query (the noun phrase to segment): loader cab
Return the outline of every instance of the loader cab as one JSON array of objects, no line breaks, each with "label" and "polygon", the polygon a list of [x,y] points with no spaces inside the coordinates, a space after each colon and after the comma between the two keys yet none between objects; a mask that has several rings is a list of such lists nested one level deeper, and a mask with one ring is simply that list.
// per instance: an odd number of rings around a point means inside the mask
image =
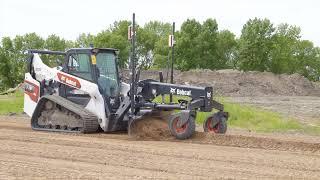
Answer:
[{"label": "loader cab", "polygon": [[[98,85],[101,95],[105,98],[108,103],[110,100],[115,101],[114,99],[118,99],[120,92],[120,85],[118,69],[117,62],[117,58],[118,50],[109,48],[75,48],[67,51],[66,54],[66,58],[64,66],[63,71],[67,73],[75,76],[82,79],[89,81]],[[83,97],[86,95],[73,94],[72,95],[73,91],[71,87],[67,87],[66,94],[67,98],[73,101],[79,101],[81,95]],[[86,100],[83,100],[77,104],[84,104]],[[113,106],[118,106],[117,103]]]}]

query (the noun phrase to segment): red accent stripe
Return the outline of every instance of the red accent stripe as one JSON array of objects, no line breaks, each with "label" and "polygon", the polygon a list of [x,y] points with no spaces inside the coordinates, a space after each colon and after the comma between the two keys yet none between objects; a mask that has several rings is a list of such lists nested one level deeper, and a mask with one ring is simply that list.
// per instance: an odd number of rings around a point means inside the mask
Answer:
[{"label": "red accent stripe", "polygon": [[72,77],[62,73],[58,72],[57,74],[58,78],[62,83],[75,87],[80,89],[81,87],[81,85],[78,79]]},{"label": "red accent stripe", "polygon": [[34,87],[33,91],[32,92],[24,90],[26,91],[23,92],[29,96],[32,101],[37,102],[38,102],[40,89],[39,86],[27,80],[24,80],[24,83],[26,83]]}]

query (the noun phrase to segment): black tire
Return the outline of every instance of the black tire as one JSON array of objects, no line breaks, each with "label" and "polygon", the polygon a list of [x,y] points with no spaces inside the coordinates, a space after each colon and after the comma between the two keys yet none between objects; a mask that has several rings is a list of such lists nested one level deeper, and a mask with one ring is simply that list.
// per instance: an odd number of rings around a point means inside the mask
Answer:
[{"label": "black tire", "polygon": [[180,114],[175,114],[170,118],[168,123],[169,129],[172,135],[176,137],[177,139],[182,140],[190,138],[194,133],[195,131],[195,118],[194,116],[190,116],[186,124],[185,124],[180,128],[177,127],[177,124],[180,118]]},{"label": "black tire", "polygon": [[203,125],[204,131],[204,132],[220,134],[225,134],[227,130],[227,118],[221,113],[219,112],[212,115],[207,118]]}]

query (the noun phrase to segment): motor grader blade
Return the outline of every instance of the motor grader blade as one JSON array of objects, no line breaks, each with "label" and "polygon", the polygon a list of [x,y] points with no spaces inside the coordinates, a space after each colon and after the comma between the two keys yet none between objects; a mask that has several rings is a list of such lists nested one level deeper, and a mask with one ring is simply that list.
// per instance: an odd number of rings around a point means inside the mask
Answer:
[{"label": "motor grader blade", "polygon": [[146,138],[157,139],[161,138],[172,137],[171,136],[168,125],[168,121],[172,115],[174,111],[152,111],[154,112],[149,112],[141,116],[134,118],[129,121],[128,129],[128,133],[130,137],[141,138]]}]

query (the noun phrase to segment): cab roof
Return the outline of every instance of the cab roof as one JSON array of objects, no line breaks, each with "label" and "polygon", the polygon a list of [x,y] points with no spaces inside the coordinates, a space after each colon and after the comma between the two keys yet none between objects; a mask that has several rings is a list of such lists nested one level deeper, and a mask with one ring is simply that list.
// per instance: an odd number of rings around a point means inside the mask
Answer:
[{"label": "cab roof", "polygon": [[89,53],[108,52],[112,52],[116,54],[120,51],[118,49],[110,48],[71,48],[65,52],[59,51],[42,50],[38,50],[32,49],[28,50],[29,53],[49,54],[63,55],[67,55],[69,53]]},{"label": "cab roof", "polygon": [[103,52],[116,52],[120,51],[118,49],[110,48],[72,48],[66,51],[67,53],[72,52],[93,52],[97,53],[102,51]]}]

